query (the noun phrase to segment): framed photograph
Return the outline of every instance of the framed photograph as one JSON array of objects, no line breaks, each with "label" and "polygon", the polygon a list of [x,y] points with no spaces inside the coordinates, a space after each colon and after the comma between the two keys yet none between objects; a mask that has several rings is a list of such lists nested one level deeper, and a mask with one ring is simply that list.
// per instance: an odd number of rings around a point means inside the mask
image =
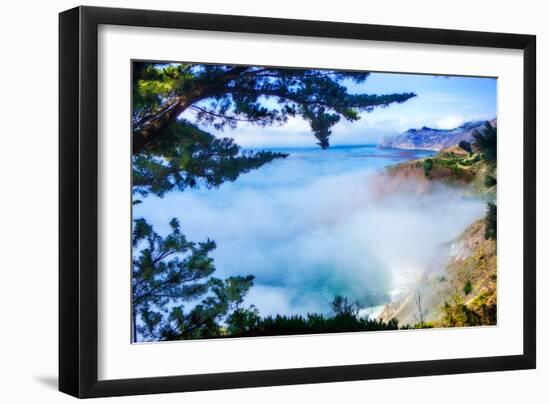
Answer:
[{"label": "framed photograph", "polygon": [[59,390],[79,398],[465,373],[535,368],[535,263],[535,69],[536,39],[527,35],[156,11],[80,7],[60,13],[60,257]]}]

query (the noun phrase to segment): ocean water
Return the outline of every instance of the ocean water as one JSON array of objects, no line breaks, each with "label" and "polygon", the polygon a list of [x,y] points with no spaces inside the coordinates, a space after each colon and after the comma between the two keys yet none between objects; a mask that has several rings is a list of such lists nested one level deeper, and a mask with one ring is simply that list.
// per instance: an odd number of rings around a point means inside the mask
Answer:
[{"label": "ocean water", "polygon": [[365,313],[376,315],[395,293],[412,281],[429,266],[445,244],[458,235],[468,223],[483,215],[483,202],[465,198],[458,191],[442,188],[422,196],[397,193],[381,200],[372,191],[369,180],[387,166],[408,160],[430,156],[432,152],[383,149],[372,146],[339,146],[324,150],[317,148],[292,148],[271,150],[288,153],[289,157],[268,164],[216,189],[203,188],[169,193],[163,198],[150,196],[134,208],[134,217],[145,217],[161,235],[169,231],[168,223],[172,217],[178,218],[188,239],[197,242],[210,238],[218,244],[212,256],[216,266],[215,277],[254,274],[256,282],[247,295],[246,303],[255,305],[263,315],[276,314],[305,314],[309,312],[328,312],[334,295],[345,296],[366,308]]}]

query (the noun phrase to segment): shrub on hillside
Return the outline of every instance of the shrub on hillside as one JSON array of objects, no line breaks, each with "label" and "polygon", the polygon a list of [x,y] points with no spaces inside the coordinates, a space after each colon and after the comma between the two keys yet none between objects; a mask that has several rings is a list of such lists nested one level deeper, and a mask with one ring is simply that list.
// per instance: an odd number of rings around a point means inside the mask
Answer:
[{"label": "shrub on hillside", "polygon": [[487,209],[485,219],[486,230],[485,231],[485,239],[491,239],[496,240],[497,232],[497,207],[495,203],[489,202],[487,205]]},{"label": "shrub on hillside", "polygon": [[426,177],[428,177],[433,167],[433,160],[429,158],[427,159],[425,159],[423,163],[424,173]]}]

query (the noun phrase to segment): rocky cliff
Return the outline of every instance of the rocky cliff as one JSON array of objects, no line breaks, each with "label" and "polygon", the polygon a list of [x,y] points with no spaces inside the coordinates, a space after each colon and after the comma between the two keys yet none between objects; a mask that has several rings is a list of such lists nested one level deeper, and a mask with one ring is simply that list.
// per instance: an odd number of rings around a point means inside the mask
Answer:
[{"label": "rocky cliff", "polygon": [[[475,121],[468,122],[454,129],[436,129],[427,127],[423,127],[419,129],[410,129],[400,134],[383,138],[379,145],[380,147],[404,149],[429,150],[433,150],[438,151],[457,144],[463,141],[473,142],[473,133],[477,130],[483,129],[486,121]],[[494,126],[496,123],[496,118],[491,121]]]},{"label": "rocky cliff", "polygon": [[[496,240],[485,238],[486,222],[481,219],[471,224],[456,240],[448,245],[448,255],[440,270],[426,273],[409,291],[390,304],[386,306],[380,317],[384,322],[396,318],[401,325],[417,326],[422,322],[424,327],[462,325],[483,325],[496,324],[497,282],[496,259]],[[455,324],[464,321],[468,324]],[[464,320],[463,316],[471,316]]]},{"label": "rocky cliff", "polygon": [[[486,230],[490,222],[487,216],[476,221],[469,226],[455,239],[442,246],[445,250],[443,256],[427,268],[419,280],[385,307],[379,319],[385,321],[398,320],[399,324],[414,327],[440,327],[451,326],[496,325],[497,297],[496,239]],[[496,197],[496,166],[491,162],[484,160],[480,151],[469,153],[455,145],[444,149],[432,157],[400,164],[388,168],[385,173],[378,178],[381,194],[403,190],[420,193],[428,192],[439,184],[461,188],[465,193],[493,202]]]}]

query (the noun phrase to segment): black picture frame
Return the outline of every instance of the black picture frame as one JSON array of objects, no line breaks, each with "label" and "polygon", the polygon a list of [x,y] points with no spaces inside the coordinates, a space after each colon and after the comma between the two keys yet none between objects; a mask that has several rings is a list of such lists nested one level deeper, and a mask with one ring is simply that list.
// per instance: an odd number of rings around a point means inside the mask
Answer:
[{"label": "black picture frame", "polygon": [[[465,31],[237,16],[142,10],[87,7],[78,7],[59,14],[59,218],[59,390],[79,398],[283,385],[495,371],[536,368],[536,163],[535,158],[536,136],[536,36],[529,35]],[[518,49],[523,51],[524,64],[523,95],[524,188],[523,281],[523,355],[489,357],[272,370],[98,381],[98,142],[98,28],[99,24],[301,36],[447,45]]]}]

